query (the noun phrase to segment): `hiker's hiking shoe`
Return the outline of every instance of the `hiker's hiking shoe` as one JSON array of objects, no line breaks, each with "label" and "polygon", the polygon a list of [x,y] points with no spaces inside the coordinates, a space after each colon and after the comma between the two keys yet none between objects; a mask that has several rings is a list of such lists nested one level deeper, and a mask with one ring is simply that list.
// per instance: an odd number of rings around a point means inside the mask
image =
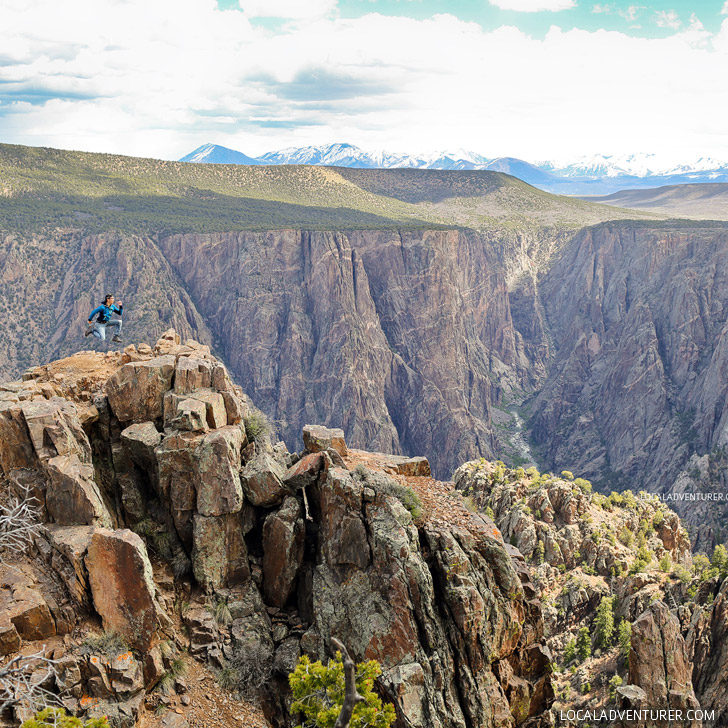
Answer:
[{"label": "hiker's hiking shoe", "polygon": [[115,342],[119,343],[122,342],[122,338],[117,334],[112,337],[112,341]]},{"label": "hiker's hiking shoe", "polygon": [[92,334],[94,330],[94,326],[92,325],[90,325],[87,329],[84,335],[86,337],[87,337]]}]

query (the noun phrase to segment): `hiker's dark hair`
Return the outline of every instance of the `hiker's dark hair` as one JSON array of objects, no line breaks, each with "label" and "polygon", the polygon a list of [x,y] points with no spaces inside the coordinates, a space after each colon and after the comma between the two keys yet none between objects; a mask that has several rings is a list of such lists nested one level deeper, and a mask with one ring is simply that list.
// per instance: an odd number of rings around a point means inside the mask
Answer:
[{"label": "hiker's dark hair", "polygon": [[107,293],[104,298],[104,304],[109,298],[113,298],[114,296],[113,294],[109,293]]}]

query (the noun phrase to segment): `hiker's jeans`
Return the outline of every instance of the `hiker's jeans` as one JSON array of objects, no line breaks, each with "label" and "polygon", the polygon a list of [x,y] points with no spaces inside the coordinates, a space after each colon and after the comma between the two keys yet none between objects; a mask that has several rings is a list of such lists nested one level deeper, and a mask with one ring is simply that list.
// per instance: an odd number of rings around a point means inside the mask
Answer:
[{"label": "hiker's jeans", "polygon": [[106,340],[106,328],[111,327],[116,328],[115,335],[120,335],[122,328],[122,319],[115,319],[104,323],[95,322],[92,333],[95,337],[101,340]]}]

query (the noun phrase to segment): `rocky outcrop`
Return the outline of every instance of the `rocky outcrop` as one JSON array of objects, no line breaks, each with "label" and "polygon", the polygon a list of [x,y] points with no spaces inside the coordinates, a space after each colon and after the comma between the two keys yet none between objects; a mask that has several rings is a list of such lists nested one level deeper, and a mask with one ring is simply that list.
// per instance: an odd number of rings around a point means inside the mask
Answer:
[{"label": "rocky outcrop", "polygon": [[[377,659],[385,670],[378,686],[405,724],[419,728],[507,727],[547,725],[552,696],[549,652],[543,640],[543,619],[533,583],[519,553],[508,550],[492,520],[468,512],[449,484],[432,480],[427,460],[348,449],[342,433],[319,427],[306,428],[304,451],[290,454],[283,443],[272,444],[261,428],[249,442],[245,426],[251,405],[207,348],[169,332],[154,346],[131,347],[117,355],[80,354],[63,363],[80,385],[66,390],[65,405],[43,395],[54,365],[34,371],[8,402],[16,408],[6,420],[41,494],[51,524],[36,546],[48,575],[65,595],[71,625],[97,614],[107,634],[117,633],[141,658],[122,665],[120,655],[76,660],[91,703],[72,703],[77,712],[108,711],[120,725],[131,725],[143,701],[143,689],[161,678],[159,640],[174,627],[165,613],[173,607],[175,586],[193,603],[183,614],[192,654],[218,668],[269,670],[260,684],[269,719],[278,728],[291,724],[286,702],[287,676],[302,653],[326,660],[332,653],[332,638],[342,639],[356,659]],[[0,643],[7,652],[17,649],[20,632],[0,618]],[[51,407],[35,424],[42,436],[20,427],[26,401],[28,417]],[[16,456],[10,453],[0,466],[16,474]],[[65,611],[47,607],[56,624]]]},{"label": "rocky outcrop", "polygon": [[700,707],[693,692],[691,671],[686,645],[681,633],[679,620],[672,614],[665,603],[657,600],[632,625],[631,649],[629,657],[629,683],[642,689],[646,696],[646,701],[642,707],[651,708],[670,708],[685,711]]},{"label": "rocky outcrop", "polygon": [[711,726],[720,726],[728,720],[728,579],[722,585],[713,604],[694,611],[686,636],[688,655],[692,663],[692,679],[697,699],[704,710],[715,710],[715,718]]}]

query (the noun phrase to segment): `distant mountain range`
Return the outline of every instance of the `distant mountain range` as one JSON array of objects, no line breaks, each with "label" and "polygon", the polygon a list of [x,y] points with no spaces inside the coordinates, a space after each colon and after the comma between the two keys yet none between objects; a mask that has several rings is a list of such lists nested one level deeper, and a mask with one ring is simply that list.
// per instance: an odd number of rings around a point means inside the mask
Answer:
[{"label": "distant mountain range", "polygon": [[182,162],[255,165],[305,164],[359,168],[407,168],[453,170],[489,170],[507,173],[537,187],[555,193],[577,195],[604,195],[627,189],[706,182],[719,183],[728,182],[728,163],[704,156],[689,164],[661,165],[652,154],[608,155],[599,154],[582,158],[564,167],[548,161],[534,163],[511,157],[487,158],[481,155],[463,150],[417,155],[383,152],[369,152],[351,144],[339,143],[329,145],[284,148],[255,157],[216,144],[205,144],[182,158]]}]

